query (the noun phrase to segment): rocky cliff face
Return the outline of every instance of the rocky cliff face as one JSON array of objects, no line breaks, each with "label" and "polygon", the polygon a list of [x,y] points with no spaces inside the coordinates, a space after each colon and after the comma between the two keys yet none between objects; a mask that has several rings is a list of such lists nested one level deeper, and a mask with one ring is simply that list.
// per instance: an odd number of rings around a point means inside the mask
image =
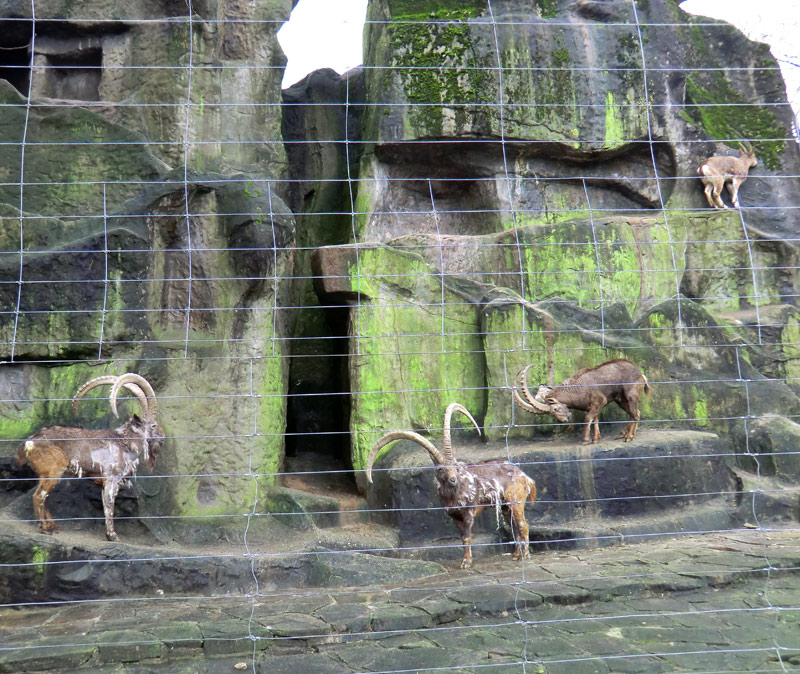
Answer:
[{"label": "rocky cliff face", "polygon": [[286,404],[288,316],[280,316],[277,307],[288,305],[296,225],[277,182],[287,170],[280,130],[280,81],[285,60],[274,36],[292,8],[289,0],[270,0],[254,6],[235,2],[194,3],[191,21],[185,6],[160,3],[37,2],[35,23],[27,3],[0,4],[0,25],[5,47],[22,47],[26,55],[0,82],[4,144],[0,150],[0,235],[3,314],[0,318],[3,401],[0,405],[3,456],[10,456],[19,440],[43,425],[56,423],[100,426],[114,423],[103,400],[83,408],[79,419],[74,418],[68,402],[81,382],[104,372],[138,371],[153,383],[160,399],[160,419],[171,438],[157,473],[184,476],[149,482],[139,510],[175,515],[228,514],[251,508],[258,486],[272,481],[282,465]]},{"label": "rocky cliff face", "polygon": [[[669,429],[716,432],[649,443],[664,454],[685,446],[727,457],[704,470],[734,470],[797,479],[787,444],[796,443],[800,365],[797,187],[800,159],[780,75],[768,51],[723,24],[699,23],[669,3],[580,0],[573,2],[371,0],[367,22],[365,67],[342,76],[322,70],[280,94],[283,59],[274,34],[291,9],[290,1],[195,3],[191,22],[184,8],[145,0],[136,4],[38,2],[35,26],[24,3],[0,3],[1,47],[24,47],[35,32],[28,63],[1,70],[0,187],[2,306],[0,317],[2,456],[42,424],[75,423],[68,403],[79,383],[102,372],[138,371],[154,383],[170,443],[156,471],[169,476],[140,498],[140,511],[169,515],[231,515],[267,506],[260,491],[283,467],[287,440],[291,453],[328,451],[358,470],[375,439],[387,429],[413,428],[436,435],[445,405],[458,399],[483,425],[489,454],[506,456],[510,443],[539,444],[553,436],[553,424],[513,407],[509,387],[518,369],[532,363],[531,382],[552,383],[615,356],[639,363],[656,390],[643,406],[643,432]],[[742,211],[708,209],[695,171],[700,160],[751,139],[760,162],[740,192]],[[608,481],[601,472],[563,481],[556,474],[540,478],[551,492]],[[111,423],[102,401],[79,421],[93,426]],[[626,416],[612,404],[600,419],[619,421]],[[708,488],[735,489],[733,472]],[[686,465],[676,474],[691,475],[700,464]]]},{"label": "rocky cliff face", "polygon": [[[444,405],[456,397],[480,416],[490,440],[531,436],[526,420],[514,419],[508,386],[519,368],[534,362],[533,380],[550,384],[611,357],[627,356],[641,365],[657,389],[644,414],[653,428],[675,424],[711,428],[730,436],[733,448],[743,450],[747,414],[797,412],[797,281],[796,218],[791,208],[798,195],[792,176],[799,159],[780,77],[765,46],[755,45],[724,24],[698,25],[671,4],[598,2],[554,3],[418,3],[387,0],[370,4],[365,70],[367,100],[352,247],[322,249],[317,254],[325,291],[352,301],[350,386],[355,395],[351,411],[354,463],[359,466],[380,427],[437,428]],[[702,159],[740,138],[752,138],[761,161],[744,188],[748,195],[742,212],[707,210],[695,171]]]}]

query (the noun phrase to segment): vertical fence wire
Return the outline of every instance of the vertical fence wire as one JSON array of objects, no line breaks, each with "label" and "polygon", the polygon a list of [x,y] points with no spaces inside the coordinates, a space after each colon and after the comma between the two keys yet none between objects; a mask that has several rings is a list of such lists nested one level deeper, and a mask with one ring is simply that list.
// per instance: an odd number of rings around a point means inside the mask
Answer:
[{"label": "vertical fence wire", "polygon": [[25,106],[25,114],[20,145],[19,213],[19,270],[17,282],[17,294],[10,350],[10,361],[14,362],[17,343],[17,338],[21,308],[24,271],[25,240],[24,235],[24,219],[25,165],[26,143],[28,135],[28,128],[31,111],[31,96],[33,88],[35,57],[36,21],[35,0],[31,0],[30,6],[31,14],[30,61],[30,76],[28,82],[28,88]]},{"label": "vertical fence wire", "polygon": [[680,344],[683,345],[684,336],[682,314],[682,295],[680,287],[680,280],[678,272],[679,266],[675,255],[673,234],[671,230],[665,201],[662,190],[661,181],[654,145],[659,141],[654,131],[654,124],[650,99],[650,89],[649,85],[647,59],[644,39],[640,23],[636,0],[631,0],[631,4],[635,25],[638,47],[642,64],[643,92],[645,102],[649,148],[658,197],[659,206],[663,215],[672,257],[672,263],[675,280],[675,294],[677,306]]},{"label": "vertical fence wire", "polygon": [[[587,248],[595,268],[531,268],[528,253],[559,246],[571,250],[569,242],[523,238],[522,215],[530,209],[513,185],[520,178],[508,159],[514,139],[508,137],[508,105],[515,101],[504,76],[512,68],[503,61],[501,33],[519,20],[498,12],[489,0],[482,21],[490,23],[497,64],[487,69],[496,76],[497,98],[490,106],[498,118],[503,175],[479,179],[501,191],[495,209],[438,195],[434,186],[465,177],[458,175],[441,179],[434,171],[400,177],[354,175],[350,170],[356,142],[350,139],[354,100],[349,77],[344,76],[344,138],[319,139],[343,146],[347,174],[334,180],[342,184],[343,206],[336,213],[302,213],[305,223],[325,216],[349,216],[353,253],[347,298],[317,297],[317,310],[348,307],[348,326],[333,328],[321,338],[313,329],[302,335],[285,333],[292,314],[300,314],[310,308],[287,284],[313,283],[313,271],[292,271],[286,257],[313,252],[284,244],[281,197],[289,180],[271,176],[266,183],[271,243],[260,249],[234,252],[269,257],[273,272],[233,272],[210,279],[200,271],[206,252],[217,255],[233,252],[223,244],[206,246],[200,231],[211,215],[248,219],[265,226],[260,204],[249,212],[204,213],[204,200],[195,197],[225,181],[227,187],[246,183],[241,177],[205,179],[191,169],[193,150],[206,141],[194,128],[193,72],[200,64],[194,51],[200,33],[191,0],[187,0],[187,16],[180,19],[188,32],[188,61],[169,73],[186,77],[186,99],[174,103],[185,111],[182,130],[182,178],[173,185],[183,193],[180,220],[185,222],[186,278],[172,278],[166,264],[160,278],[118,278],[115,263],[124,256],[170,256],[179,252],[157,241],[128,247],[110,241],[110,233],[131,224],[111,203],[118,184],[111,180],[98,181],[102,191],[102,289],[100,312],[88,302],[85,307],[50,312],[46,306],[23,300],[25,289],[37,289],[48,280],[25,280],[26,230],[25,191],[34,181],[26,176],[29,123],[39,102],[32,99],[34,74],[43,76],[36,62],[36,9],[32,6],[30,70],[20,153],[18,278],[9,359],[16,367],[29,337],[20,334],[27,313],[32,317],[49,313],[53,321],[74,318],[73,314],[99,315],[98,343],[60,343],[30,345],[58,355],[26,361],[24,368],[56,365],[116,366],[114,346],[137,344],[140,332],[115,332],[118,323],[126,323],[135,309],[118,305],[127,288],[143,288],[142,294],[154,297],[153,288],[163,282],[186,283],[186,320],[182,338],[173,342],[167,333],[142,339],[143,354],[135,366],[154,371],[176,364],[198,377],[184,392],[162,380],[164,406],[174,415],[207,409],[206,417],[229,409],[244,409],[242,428],[231,418],[220,418],[215,428],[200,418],[169,435],[167,452],[177,444],[217,447],[207,470],[164,464],[165,473],[144,480],[160,480],[166,492],[180,481],[216,480],[220,484],[247,483],[253,498],[228,511],[186,507],[181,514],[125,511],[116,518],[127,524],[146,523],[154,528],[173,521],[188,527],[241,527],[241,540],[219,540],[216,545],[183,547],[152,538],[152,547],[130,544],[107,557],[92,556],[95,545],[84,541],[98,532],[103,518],[96,513],[60,519],[63,540],[81,542],[69,556],[57,557],[53,544],[34,538],[34,558],[0,562],[0,570],[44,579],[47,574],[61,574],[67,583],[79,584],[99,567],[152,564],[171,573],[192,574],[192,565],[207,561],[222,584],[232,572],[225,565],[242,562],[246,578],[205,595],[186,596],[169,590],[169,576],[160,579],[156,571],[141,596],[42,597],[34,593],[0,605],[0,624],[16,611],[69,610],[69,605],[111,614],[120,606],[144,616],[176,601],[175,622],[199,611],[220,622],[239,620],[237,630],[219,638],[210,628],[204,643],[241,641],[245,645],[233,653],[247,659],[236,665],[254,672],[263,671],[262,651],[319,657],[356,641],[361,653],[398,644],[397,661],[342,656],[336,662],[354,672],[457,671],[566,672],[590,664],[606,671],[649,664],[660,671],[735,671],[725,658],[765,654],[762,671],[790,672],[796,663],[796,650],[783,631],[785,617],[800,610],[777,595],[778,581],[798,572],[771,537],[797,534],[797,523],[772,521],[765,500],[781,494],[770,475],[767,458],[753,446],[756,422],[765,416],[754,411],[759,407],[755,389],[767,380],[788,400],[787,383],[796,385],[791,375],[754,379],[751,346],[800,348],[800,344],[771,343],[771,333],[762,328],[768,315],[772,292],[759,273],[762,268],[756,241],[741,209],[742,238],[724,243],[747,246],[747,268],[734,270],[752,278],[757,337],[751,345],[740,339],[743,329],[719,347],[734,352],[736,375],[717,378],[699,368],[693,373],[663,367],[675,376],[650,381],[656,391],[717,389],[743,396],[744,409],[732,419],[721,414],[713,419],[694,409],[673,417],[642,419],[647,450],[610,439],[622,418],[603,418],[603,443],[589,448],[578,447],[582,424],[573,432],[544,414],[533,417],[514,403],[515,374],[522,364],[537,359],[551,389],[557,383],[553,349],[563,349],[565,363],[578,363],[585,349],[601,358],[607,350],[635,357],[638,351],[619,346],[610,305],[675,300],[677,305],[677,343],[664,345],[665,362],[683,348],[704,355],[702,338],[693,343],[696,334],[730,326],[689,326],[689,299],[681,295],[681,272],[689,269],[680,262],[672,210],[666,205],[655,147],[659,138],[651,96],[644,24],[632,0],[636,46],[641,60],[649,153],[659,206],[646,214],[663,219],[670,261],[661,270],[651,249],[653,272],[675,276],[675,294],[614,298],[611,263],[606,270],[606,242],[602,238],[608,209],[593,198],[589,182],[593,179],[582,166],[570,180],[581,187],[587,208],[567,208],[564,216],[587,216]],[[480,446],[476,441],[455,453],[468,466],[483,458],[504,459],[535,476],[541,490],[536,504],[528,507],[532,558],[512,567],[500,510],[491,506],[473,547],[478,552],[473,572],[457,570],[463,546],[446,508],[436,497],[430,455],[408,443],[394,454],[399,463],[388,467],[378,461],[373,474],[410,494],[407,501],[383,501],[367,486],[361,468],[339,462],[319,469],[284,451],[275,468],[265,468],[265,437],[285,447],[290,434],[268,417],[290,400],[299,407],[311,397],[293,380],[269,389],[261,373],[289,370],[288,360],[302,366],[308,341],[330,339],[346,346],[326,357],[346,361],[347,377],[363,374],[364,382],[387,362],[397,362],[401,370],[396,389],[380,388],[381,378],[372,391],[368,386],[313,397],[322,401],[318,410],[308,406],[307,430],[295,434],[310,447],[311,462],[317,460],[326,435],[339,443],[360,420],[338,419],[335,434],[321,429],[326,406],[342,395],[359,403],[379,393],[373,409],[351,407],[350,414],[386,415],[369,431],[369,441],[400,423],[438,443],[442,410],[428,411],[422,398],[441,400],[472,395],[475,400],[504,400],[507,418],[490,417],[487,411],[483,432],[492,434],[492,441]],[[640,474],[663,476],[690,455],[663,439],[687,429],[709,442],[702,454],[690,456],[711,466],[738,466],[741,461],[752,461],[754,487],[678,486],[663,494],[658,486],[650,493],[623,496],[597,491],[619,465],[628,466],[627,480],[636,481]],[[630,632],[672,628],[674,620],[690,626],[731,616],[771,620],[768,636],[756,645],[753,642],[684,646],[654,641],[644,652],[627,653]],[[429,298],[413,273],[410,280],[394,269],[377,268],[370,255],[373,247],[392,252],[392,243],[369,241],[372,223],[386,216],[422,221],[432,216],[436,239],[423,237],[403,244],[412,254],[419,246],[420,258],[438,256],[438,269],[426,261],[432,283]],[[593,327],[582,323],[590,312],[579,301],[572,324],[556,327],[553,316],[544,317],[542,330],[528,328],[537,324],[531,312],[539,279],[564,278],[563,284],[594,285],[588,305],[599,308],[597,343],[580,342],[580,332]],[[500,241],[477,235],[469,244],[480,251],[500,251],[515,260],[519,272],[490,268],[459,274],[451,270],[465,241],[450,232],[451,219],[475,217],[490,209],[502,224],[510,220],[514,236]],[[715,519],[711,525],[682,516],[692,502],[745,499],[758,544],[747,548],[749,556],[764,557],[751,564],[738,560],[734,569],[713,566],[713,560],[679,556],[683,546],[702,545],[707,540],[708,551],[726,552],[726,546],[751,545],[749,522]],[[520,329],[504,343],[484,325],[486,305],[446,290],[505,276],[521,290],[513,299],[520,313]],[[461,387],[441,379],[419,389],[412,371],[417,362],[438,361],[444,367],[464,356],[481,362],[483,379]],[[245,311],[272,317],[270,328],[259,334],[210,332],[205,340],[194,333],[192,314],[199,325],[205,321],[203,311],[218,311],[221,324],[235,321]],[[389,576],[383,583],[359,586],[358,560],[374,571],[399,559],[442,565],[427,577],[411,581]],[[431,207],[381,212],[380,190],[413,181],[427,187]],[[483,660],[472,654],[449,664],[421,665],[400,657],[404,652],[441,647],[439,642],[486,653]],[[29,493],[19,497],[15,510],[0,501],[0,520],[14,531],[35,537]],[[714,593],[763,575],[761,596],[747,605],[715,604]],[[668,530],[651,531],[629,526],[633,513],[672,508],[676,514]],[[699,591],[688,579],[711,577],[703,609],[677,602],[657,603],[677,586],[683,597]],[[233,292],[249,282],[270,287],[272,305]],[[710,423],[734,429],[743,444],[742,454],[725,438],[711,441]],[[203,307],[205,283],[225,286],[226,300],[220,306]],[[2,383],[5,405],[23,407],[31,402],[21,385],[18,393]],[[21,655],[40,647],[29,642],[0,646],[0,655]],[[377,106],[407,105],[408,108],[440,105],[448,102],[378,100]],[[241,452],[242,468],[232,471],[217,460],[226,452]],[[624,337],[661,334],[659,325],[635,324]],[[474,626],[514,636],[484,645]],[[322,491],[298,494],[297,481],[322,478]],[[611,526],[602,522],[601,511],[616,507],[627,513]],[[415,518],[430,527],[429,537],[407,534]],[[63,478],[64,489],[78,487],[92,476],[79,474]],[[266,521],[278,531],[271,547],[261,538]],[[566,646],[560,655],[544,649],[548,639],[559,639]],[[164,307],[145,306],[134,311],[153,316],[156,324]],[[412,321],[402,312],[412,306],[431,321]],[[69,240],[74,249],[36,250],[66,257],[83,244]],[[150,643],[140,631],[124,643],[143,647]],[[162,213],[135,213],[157,228]],[[69,647],[91,643],[91,634],[73,636]],[[554,513],[560,509],[576,513],[575,521],[564,522]],[[702,670],[690,660],[721,656]],[[387,289],[368,300],[364,289],[371,285]],[[68,397],[49,399],[52,409],[67,407]],[[797,410],[782,410],[788,423],[800,421]],[[86,288],[98,282],[92,278],[68,281]],[[228,356],[214,350],[222,344],[237,346]],[[69,109],[68,101],[47,100],[47,106]],[[474,308],[473,322],[461,318],[464,307]],[[446,139],[426,138],[421,145],[446,144]],[[401,423],[400,402],[412,410]],[[207,372],[234,371],[229,380]],[[351,538],[337,538],[330,530],[351,532]],[[603,604],[596,615],[588,614],[592,602]],[[49,624],[38,625],[40,633],[52,637]],[[392,326],[394,332],[384,335],[375,325]],[[141,181],[140,186],[165,185],[165,181]],[[714,246],[715,242],[694,238],[690,243]],[[791,318],[773,319],[792,330]],[[791,456],[797,448],[779,448],[779,454]],[[195,639],[185,638],[180,644],[190,650]],[[290,668],[315,668],[302,660]],[[567,180],[545,178],[558,188]],[[10,485],[27,478],[0,478]],[[380,527],[382,539],[372,537],[372,529]],[[64,213],[65,222],[73,223],[75,214]],[[614,242],[621,250],[632,242]],[[340,477],[347,478],[343,497]],[[534,385],[535,402],[543,402]],[[709,272],[700,265],[690,271]],[[301,539],[309,544],[298,552]],[[369,199],[357,194],[363,187]],[[269,612],[279,605],[283,613]]]},{"label": "vertical fence wire", "polygon": [[186,317],[184,343],[184,357],[189,358],[189,349],[192,313],[193,265],[192,216],[190,210],[189,169],[190,161],[190,147],[192,112],[192,92],[194,37],[193,27],[194,15],[192,0],[186,0],[188,16],[187,15],[188,47],[187,53],[188,61],[186,73],[187,83],[183,143],[183,183],[186,235],[187,271],[187,284]]}]

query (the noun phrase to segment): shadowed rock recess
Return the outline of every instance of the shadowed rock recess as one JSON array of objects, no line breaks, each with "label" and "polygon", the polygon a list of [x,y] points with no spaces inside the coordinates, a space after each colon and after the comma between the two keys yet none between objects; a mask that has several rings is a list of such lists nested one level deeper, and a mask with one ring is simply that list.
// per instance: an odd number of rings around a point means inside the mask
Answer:
[{"label": "shadowed rock recess", "polygon": [[[28,2],[0,2],[0,250],[0,558],[12,571],[0,577],[0,596],[5,602],[149,594],[162,585],[177,593],[249,592],[255,576],[263,588],[391,583],[429,576],[462,555],[455,527],[439,506],[428,456],[414,443],[396,442],[378,457],[371,486],[362,471],[372,444],[387,430],[416,430],[440,444],[443,409],[454,400],[469,408],[484,432],[454,428],[457,460],[512,459],[538,482],[538,501],[528,509],[533,555],[550,548],[598,547],[665,534],[735,529],[746,524],[785,524],[800,519],[800,256],[797,245],[800,159],[781,75],[768,50],[726,25],[684,15],[673,2],[470,0],[369,0],[364,67],[342,75],[322,69],[281,93],[284,59],[274,35],[295,4],[290,0],[195,2],[190,22],[183,3],[37,0],[35,23]],[[87,396],[75,419],[69,402],[79,385],[96,375],[138,372],[154,385],[167,442],[151,475],[145,468],[117,500],[120,544],[105,544],[99,490],[85,480],[64,480],[48,503],[62,532],[47,538],[35,531],[28,474],[12,459],[21,440],[47,424],[107,427],[114,423],[105,401]],[[621,356],[637,363],[653,387],[633,442],[615,440],[627,416],[613,403],[601,413],[601,442],[581,447],[580,412],[573,430],[514,406],[510,387],[517,372],[528,364],[530,385],[558,383],[578,370]],[[742,210],[709,210],[695,169],[714,152],[733,153],[739,138],[751,141],[759,161],[739,193]],[[492,511],[478,519],[475,552],[479,564],[509,548],[510,535]],[[102,566],[79,560],[118,560]]]}]

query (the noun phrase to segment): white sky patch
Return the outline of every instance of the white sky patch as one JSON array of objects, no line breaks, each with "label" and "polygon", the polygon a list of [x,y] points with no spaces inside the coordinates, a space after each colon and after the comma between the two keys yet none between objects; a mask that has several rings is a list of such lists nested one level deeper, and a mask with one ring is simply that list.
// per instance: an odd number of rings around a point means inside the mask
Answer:
[{"label": "white sky patch", "polygon": [[796,117],[800,117],[800,34],[800,0],[761,0],[757,2],[750,0],[685,0],[679,7],[688,13],[724,21],[734,26],[752,40],[769,44],[773,55],[779,63],[786,86],[788,99],[794,111]]},{"label": "white sky patch", "polygon": [[288,60],[282,84],[283,89],[290,86],[315,70],[327,67],[342,73],[363,63],[362,41],[364,22],[366,14],[367,0],[300,0],[292,12],[289,21],[278,31],[278,40]]},{"label": "white sky patch", "polygon": [[[290,20],[278,31],[278,39],[288,59],[282,85],[285,89],[315,70],[328,67],[342,73],[363,63],[363,28],[368,0],[300,0],[291,15]],[[779,62],[786,85],[788,98],[796,116],[800,116],[800,0],[685,0],[679,7],[688,13],[725,21],[735,26],[751,39],[769,44],[773,55]]]}]

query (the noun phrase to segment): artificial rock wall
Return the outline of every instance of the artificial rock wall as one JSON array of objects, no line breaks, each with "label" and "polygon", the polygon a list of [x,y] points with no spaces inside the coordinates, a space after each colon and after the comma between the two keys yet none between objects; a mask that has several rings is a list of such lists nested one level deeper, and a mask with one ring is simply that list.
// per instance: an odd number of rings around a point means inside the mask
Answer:
[{"label": "artificial rock wall", "polygon": [[[290,1],[194,3],[190,22],[184,5],[145,1],[121,4],[38,2],[35,24],[25,3],[0,3],[3,47],[31,47],[32,68],[1,69],[0,228],[3,312],[0,316],[0,455],[10,458],[18,441],[46,423],[75,423],[68,402],[81,382],[100,373],[138,371],[154,383],[169,444],[155,470],[166,477],[141,497],[141,509],[158,514],[211,516],[248,512],[283,465],[288,428],[294,452],[318,449],[315,433],[330,433],[347,465],[360,469],[374,439],[387,429],[412,428],[437,436],[444,407],[456,398],[473,412],[491,443],[544,439],[553,433],[549,423],[537,429],[511,405],[509,385],[518,369],[533,362],[532,381],[551,382],[618,355],[637,361],[656,385],[643,410],[643,429],[696,428],[721,432],[726,452],[765,451],[797,435],[799,362],[796,184],[800,163],[780,74],[767,50],[722,24],[701,25],[670,2],[378,0],[369,2],[364,68],[341,76],[321,70],[280,94],[283,58],[274,35],[291,10]],[[760,162],[741,191],[742,212],[708,210],[695,171],[700,160],[738,138],[752,139]],[[83,406],[81,424],[111,424],[104,400]],[[602,419],[623,418],[612,405]]]},{"label": "artificial rock wall", "polygon": [[[671,3],[582,2],[419,2],[384,0],[370,3],[367,30],[362,148],[350,245],[321,248],[315,257],[323,296],[349,300],[351,429],[354,466],[361,466],[377,434],[389,428],[437,429],[445,404],[457,398],[479,418],[490,441],[536,435],[512,408],[509,386],[520,367],[533,362],[532,381],[550,384],[612,357],[627,357],[638,363],[657,386],[643,413],[649,427],[700,427],[723,432],[733,452],[745,448],[748,414],[797,414],[797,248],[796,183],[791,179],[800,159],[782,81],[766,46],[753,44],[725,24],[701,24]],[[708,210],[695,172],[701,160],[717,151],[730,153],[736,138],[752,139],[760,161],[743,189],[742,212]],[[623,418],[611,406],[604,419]]]},{"label": "artificial rock wall", "polygon": [[0,271],[3,314],[0,318],[1,455],[11,456],[18,441],[45,424],[111,425],[114,421],[103,398],[83,404],[76,420],[68,403],[81,383],[98,374],[137,371],[154,384],[159,400],[159,419],[171,439],[156,468],[157,474],[182,476],[148,481],[140,510],[163,515],[217,515],[252,509],[257,488],[271,482],[282,466],[286,407],[289,316],[278,313],[288,302],[296,224],[278,182],[288,168],[281,135],[280,86],[285,61],[275,35],[292,10],[291,1],[195,3],[189,5],[147,0],[143,2],[37,2],[34,22],[29,3],[5,2],[0,7],[3,47],[24,47],[32,68],[14,67],[1,82],[3,145],[0,151]]}]

